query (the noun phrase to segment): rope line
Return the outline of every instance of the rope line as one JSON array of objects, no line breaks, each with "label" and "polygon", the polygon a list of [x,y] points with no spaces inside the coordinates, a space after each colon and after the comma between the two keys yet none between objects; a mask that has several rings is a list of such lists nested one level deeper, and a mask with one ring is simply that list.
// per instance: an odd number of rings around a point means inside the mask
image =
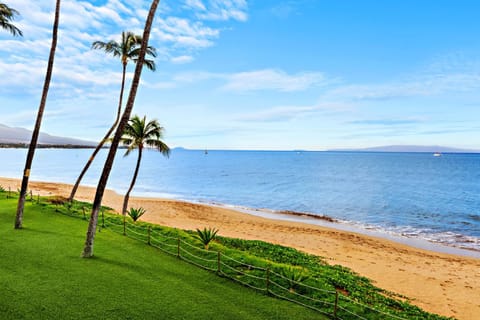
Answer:
[{"label": "rope line", "polygon": [[185,256],[181,256],[180,258],[185,261],[186,261],[203,269],[204,269],[212,271],[216,271],[216,270],[202,265],[186,258]]},{"label": "rope line", "polygon": [[227,278],[232,280],[245,286],[247,286],[253,289],[261,291],[266,291],[266,288],[262,288],[254,286],[246,282],[241,281],[241,280],[231,276],[231,275],[226,274],[223,272],[220,273]]},{"label": "rope line", "polygon": [[394,315],[384,312],[380,310],[374,309],[374,308],[363,304],[345,296],[343,296],[341,297],[347,300],[370,310],[373,311],[386,315],[395,319],[403,320],[407,320],[407,319]]},{"label": "rope line", "polygon": [[266,271],[266,269],[262,267],[259,267],[247,264],[243,262],[241,262],[232,258],[227,255],[223,254],[222,257],[226,258],[237,263],[247,267],[263,271]]},{"label": "rope line", "polygon": [[220,262],[222,266],[224,266],[236,272],[249,277],[257,279],[264,281],[268,280],[267,279],[263,277],[258,276],[246,273],[228,265],[222,262]]},{"label": "rope line", "polygon": [[330,316],[330,314],[317,308],[313,306],[308,305],[303,303],[289,298],[275,293],[269,290],[268,293],[269,293],[281,299],[282,299],[298,304],[308,308],[312,309],[328,316]]},{"label": "rope line", "polygon": [[296,284],[299,285],[315,290],[322,292],[331,294],[335,294],[337,292],[314,287],[313,287],[297,281],[289,279],[286,277],[280,274],[279,274],[272,270],[270,270],[270,273],[275,275],[288,281]]},{"label": "rope line", "polygon": [[207,259],[200,257],[199,257],[193,254],[181,247],[180,246],[180,251],[186,253],[191,256],[197,259],[207,262],[212,263],[212,262],[216,263],[218,261],[216,260],[211,259]]}]

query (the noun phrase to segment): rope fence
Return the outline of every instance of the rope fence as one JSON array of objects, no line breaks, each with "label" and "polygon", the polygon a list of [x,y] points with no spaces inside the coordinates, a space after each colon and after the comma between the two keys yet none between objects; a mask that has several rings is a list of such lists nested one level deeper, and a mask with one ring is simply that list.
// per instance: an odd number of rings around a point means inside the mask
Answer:
[{"label": "rope fence", "polygon": [[[117,217],[104,217],[101,211],[102,217],[101,225],[97,230],[108,229],[114,232],[145,243],[169,255],[176,257],[200,268],[216,273],[220,276],[230,279],[242,285],[271,296],[289,301],[316,311],[334,319],[381,319],[408,320],[403,318],[361,303],[345,295],[339,291],[328,290],[309,285],[288,277],[278,270],[271,266],[266,267],[254,265],[237,259],[219,251],[207,250],[183,239],[179,236],[175,237],[166,235],[154,229],[150,226],[128,222],[125,218],[122,224]],[[90,220],[85,206],[73,208],[67,204],[67,210],[55,210],[67,216]],[[5,190],[7,198],[12,197],[9,191]],[[34,201],[33,195],[30,190],[30,201]],[[40,204],[40,196],[36,200]]]}]

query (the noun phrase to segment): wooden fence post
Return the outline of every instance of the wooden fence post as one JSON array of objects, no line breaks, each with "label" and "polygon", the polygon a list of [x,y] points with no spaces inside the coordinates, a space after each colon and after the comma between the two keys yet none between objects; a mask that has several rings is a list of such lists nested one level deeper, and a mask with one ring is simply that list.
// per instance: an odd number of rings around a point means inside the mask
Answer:
[{"label": "wooden fence post", "polygon": [[34,191],[30,190],[30,201],[33,202],[33,192]]},{"label": "wooden fence post", "polygon": [[83,205],[82,209],[83,213],[83,219],[86,220],[87,220],[86,215],[85,208]]},{"label": "wooden fence post", "polygon": [[177,258],[180,258],[180,237],[178,237],[177,242]]},{"label": "wooden fence post", "polygon": [[266,289],[267,295],[269,294],[270,290],[270,269],[269,266],[266,270]]},{"label": "wooden fence post", "polygon": [[124,214],[123,219],[123,235],[126,236],[126,217]]},{"label": "wooden fence post", "polygon": [[337,319],[338,302],[338,291],[335,292],[335,297],[334,312],[333,317],[334,315],[334,319]]},{"label": "wooden fence post", "polygon": [[147,232],[148,234],[148,242],[147,240],[148,245],[151,245],[151,226],[148,226]]},{"label": "wooden fence post", "polygon": [[37,204],[41,203],[40,202],[40,194],[37,194]]},{"label": "wooden fence post", "polygon": [[11,188],[9,185],[8,192],[7,199],[10,198]]},{"label": "wooden fence post", "polygon": [[221,271],[221,253],[219,250],[217,253],[217,271],[220,275]]}]

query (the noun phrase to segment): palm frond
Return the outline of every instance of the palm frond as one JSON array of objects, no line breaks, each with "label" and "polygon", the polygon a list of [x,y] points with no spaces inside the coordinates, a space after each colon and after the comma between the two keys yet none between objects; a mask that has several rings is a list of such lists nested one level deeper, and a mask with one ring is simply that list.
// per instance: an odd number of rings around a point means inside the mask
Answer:
[{"label": "palm frond", "polygon": [[23,34],[21,30],[11,23],[15,18],[15,17],[19,15],[19,12],[3,3],[0,3],[0,28],[1,28],[8,31],[9,32],[14,36],[23,36]]}]

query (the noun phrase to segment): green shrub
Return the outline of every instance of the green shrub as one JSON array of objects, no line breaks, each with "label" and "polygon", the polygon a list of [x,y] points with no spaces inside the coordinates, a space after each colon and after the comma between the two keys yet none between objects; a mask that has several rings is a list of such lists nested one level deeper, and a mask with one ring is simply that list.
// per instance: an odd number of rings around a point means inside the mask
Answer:
[{"label": "green shrub", "polygon": [[145,215],[146,211],[144,208],[140,207],[138,208],[129,208],[131,209],[127,211],[127,213],[132,219],[135,223],[144,213]]},{"label": "green shrub", "polygon": [[201,230],[197,228],[197,230],[196,228],[198,238],[199,238],[204,245],[205,246],[205,250],[208,250],[210,242],[216,238],[216,235],[219,230],[214,228],[205,228],[202,230]]}]

